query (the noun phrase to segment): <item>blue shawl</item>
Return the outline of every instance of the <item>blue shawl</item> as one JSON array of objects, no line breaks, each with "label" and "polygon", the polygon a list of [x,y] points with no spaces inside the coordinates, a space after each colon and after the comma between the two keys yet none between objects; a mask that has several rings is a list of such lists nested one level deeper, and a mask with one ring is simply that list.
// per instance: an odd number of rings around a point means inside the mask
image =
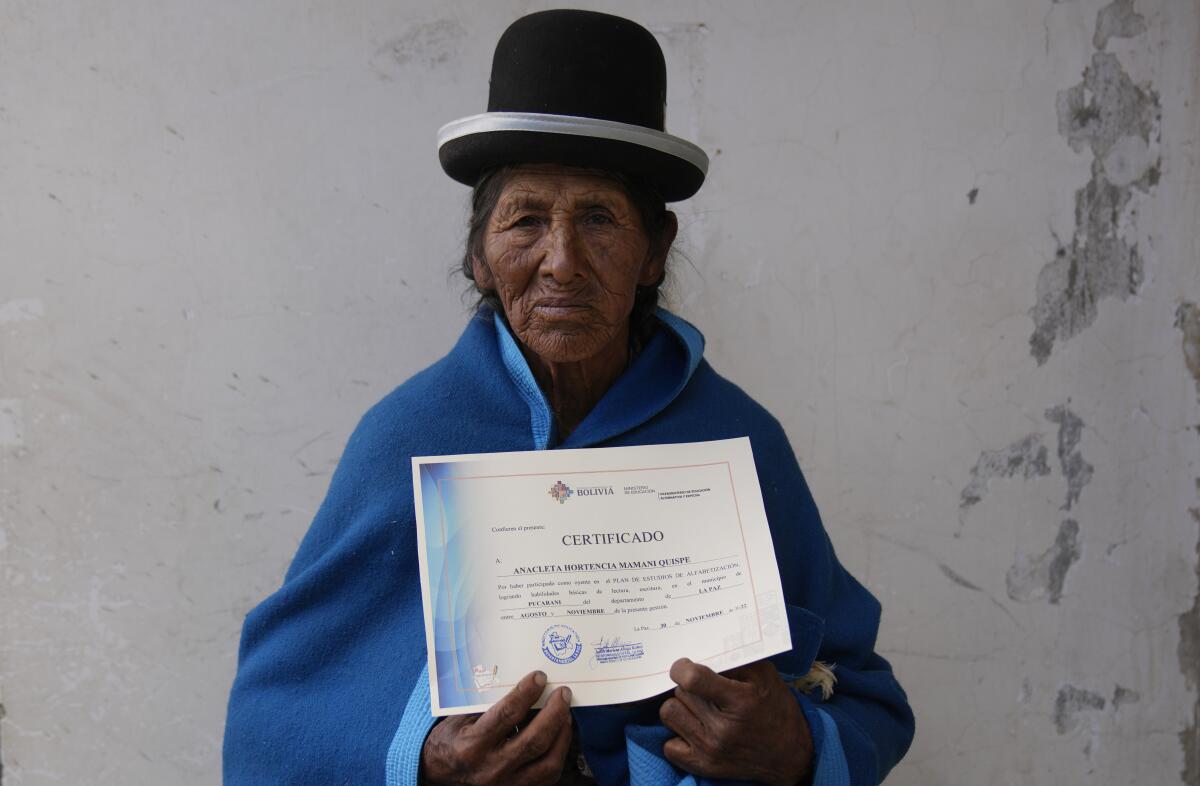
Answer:
[{"label": "blue shawl", "polygon": [[[688,442],[750,436],[787,605],[794,649],[771,659],[786,678],[805,675],[816,659],[835,665],[836,687],[831,699],[795,692],[813,734],[818,783],[878,784],[908,748],[914,731],[913,715],[888,663],[873,650],[881,612],[877,600],[838,563],[781,423],[703,360],[703,339],[693,326],[662,310],[658,332],[587,417],[566,439],[559,440],[549,408],[505,324],[486,309],[475,315],[449,355],[407,381],[367,412],[350,438],[326,496],[279,589],[246,615],[237,671],[229,701],[223,751],[225,784],[415,784],[421,743],[430,726],[422,609],[418,575],[410,456]],[[574,709],[582,747],[600,784],[669,784],[694,782],[662,760],[662,744],[670,737],[651,708],[634,706]]]}]

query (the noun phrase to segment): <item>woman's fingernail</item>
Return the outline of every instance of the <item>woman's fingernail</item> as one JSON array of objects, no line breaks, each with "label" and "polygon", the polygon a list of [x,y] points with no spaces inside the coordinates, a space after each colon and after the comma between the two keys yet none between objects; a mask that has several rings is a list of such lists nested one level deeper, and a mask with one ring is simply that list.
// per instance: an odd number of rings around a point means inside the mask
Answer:
[{"label": "woman's fingernail", "polygon": [[561,688],[563,700],[569,705],[571,703],[572,697],[572,690],[568,687]]},{"label": "woman's fingernail", "polygon": [[537,671],[534,675],[534,679],[535,685],[540,688],[544,688],[547,683],[547,675],[541,671]]}]

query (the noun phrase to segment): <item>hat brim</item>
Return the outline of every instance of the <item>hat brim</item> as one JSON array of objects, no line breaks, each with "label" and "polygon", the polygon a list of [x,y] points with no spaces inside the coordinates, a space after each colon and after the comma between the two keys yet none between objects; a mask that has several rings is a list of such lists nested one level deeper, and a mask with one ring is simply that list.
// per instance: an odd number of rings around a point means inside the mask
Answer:
[{"label": "hat brim", "polygon": [[707,174],[708,159],[703,150],[687,141],[656,130],[628,124],[591,118],[508,112],[493,112],[461,119],[444,126],[438,133],[439,158],[444,171],[455,180],[473,187],[485,170],[506,164],[547,163],[600,168],[644,177],[654,185],[666,202],[688,199],[699,190]]}]

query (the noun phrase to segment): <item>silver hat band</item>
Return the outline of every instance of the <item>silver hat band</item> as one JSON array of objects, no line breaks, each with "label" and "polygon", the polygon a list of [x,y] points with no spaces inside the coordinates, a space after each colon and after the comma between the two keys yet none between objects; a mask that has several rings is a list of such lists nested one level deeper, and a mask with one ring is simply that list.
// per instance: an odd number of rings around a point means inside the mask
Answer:
[{"label": "silver hat band", "polygon": [[707,174],[709,159],[703,150],[690,142],[666,133],[636,125],[594,118],[536,113],[506,112],[490,112],[466,117],[448,123],[440,128],[437,135],[438,148],[455,139],[474,134],[507,131],[518,131],[580,136],[620,141],[651,149],[683,160],[692,165],[702,173]]}]

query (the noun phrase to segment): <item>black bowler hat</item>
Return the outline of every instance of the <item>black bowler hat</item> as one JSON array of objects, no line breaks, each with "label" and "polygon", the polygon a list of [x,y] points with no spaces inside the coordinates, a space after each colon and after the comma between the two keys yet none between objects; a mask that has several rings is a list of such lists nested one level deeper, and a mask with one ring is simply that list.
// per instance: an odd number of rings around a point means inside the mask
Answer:
[{"label": "black bowler hat", "polygon": [[700,188],[708,168],[708,157],[697,145],[665,133],[666,69],[662,51],[652,34],[638,24],[616,16],[579,10],[551,10],[519,18],[502,34],[494,53],[487,112],[453,121],[438,131],[439,158],[444,170],[455,180],[473,186],[487,169],[511,163],[553,163],[601,168],[646,177],[667,201],[687,199]]}]

